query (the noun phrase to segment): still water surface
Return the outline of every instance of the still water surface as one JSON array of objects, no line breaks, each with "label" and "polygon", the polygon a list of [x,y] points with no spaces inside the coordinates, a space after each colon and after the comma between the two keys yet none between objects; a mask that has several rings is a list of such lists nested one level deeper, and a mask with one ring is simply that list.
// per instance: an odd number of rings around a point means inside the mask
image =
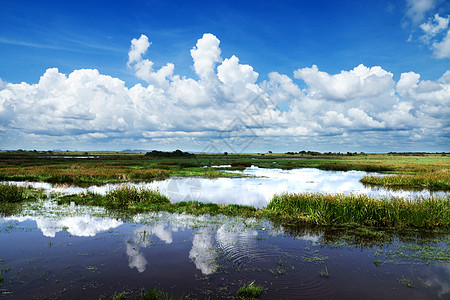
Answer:
[{"label": "still water surface", "polygon": [[[0,266],[4,278],[0,285],[0,295],[16,299],[51,298],[82,298],[97,299],[102,296],[108,298],[116,291],[126,290],[137,293],[142,288],[157,288],[193,298],[234,298],[240,285],[254,280],[267,289],[261,297],[266,299],[331,298],[347,299],[356,298],[380,299],[409,298],[421,299],[446,298],[450,296],[450,263],[446,262],[414,258],[416,247],[433,246],[438,254],[448,248],[450,242],[448,236],[406,241],[394,236],[369,247],[364,247],[339,238],[339,233],[331,233],[319,228],[302,228],[294,232],[266,221],[224,217],[195,216],[164,213],[139,214],[131,218],[116,218],[108,216],[105,210],[98,208],[65,205],[59,206],[50,200],[28,204],[22,214],[0,218]],[[401,280],[410,280],[414,285],[414,289],[403,285]]]}]

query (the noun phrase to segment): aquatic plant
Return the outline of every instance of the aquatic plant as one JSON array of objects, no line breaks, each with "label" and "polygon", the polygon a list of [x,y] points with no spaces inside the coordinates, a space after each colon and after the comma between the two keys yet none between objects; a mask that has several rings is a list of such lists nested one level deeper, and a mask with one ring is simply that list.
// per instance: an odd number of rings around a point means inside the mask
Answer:
[{"label": "aquatic plant", "polygon": [[325,268],[321,270],[320,269],[319,276],[322,277],[328,278],[330,276],[329,273],[329,272],[326,266],[325,267]]},{"label": "aquatic plant", "polygon": [[246,284],[245,284],[239,288],[237,295],[239,299],[254,298],[258,298],[264,289],[265,288],[259,285],[255,285],[255,281],[250,282],[252,283]]},{"label": "aquatic plant", "polygon": [[400,284],[401,284],[405,286],[410,288],[414,288],[415,287],[414,282],[410,279],[403,276],[401,276],[403,277],[397,280]]},{"label": "aquatic plant", "polygon": [[156,288],[152,289],[154,290],[146,290],[148,291],[143,290],[141,294],[141,299],[146,300],[180,300],[184,298],[182,297],[178,297],[171,295],[166,292],[160,290]]},{"label": "aquatic plant", "polygon": [[328,194],[321,194],[303,193],[301,194],[290,194],[276,195],[266,208],[269,214],[275,217],[286,220],[299,221],[303,221],[319,225],[361,225],[383,227],[407,227],[430,228],[440,227],[445,228],[450,227],[450,198],[443,196],[419,197],[413,200],[395,197],[389,197],[377,199],[364,195]]}]

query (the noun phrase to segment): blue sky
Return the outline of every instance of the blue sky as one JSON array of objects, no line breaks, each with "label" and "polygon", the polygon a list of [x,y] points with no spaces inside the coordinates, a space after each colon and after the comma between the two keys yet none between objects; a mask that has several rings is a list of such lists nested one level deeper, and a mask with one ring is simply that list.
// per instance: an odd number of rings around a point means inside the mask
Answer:
[{"label": "blue sky", "polygon": [[[201,151],[211,146],[219,151],[298,151],[302,150],[387,152],[392,151],[449,151],[448,113],[450,94],[450,75],[444,76],[450,68],[449,2],[436,0],[377,1],[189,1],[21,1],[0,1],[0,148],[105,150],[138,149],[172,150],[176,148]],[[251,116],[242,112],[252,104],[251,100],[264,94],[268,99],[268,112],[275,112],[275,116],[253,125]],[[223,138],[223,132],[256,138],[247,146]],[[133,38],[142,45],[136,61],[130,61]],[[251,129],[249,134],[235,132],[234,125],[236,120]],[[170,63],[166,75],[156,80],[156,71]],[[190,50],[198,48],[197,66]],[[102,111],[93,103],[101,103],[108,108]],[[208,66],[215,75],[206,75]],[[106,95],[118,96],[109,102]],[[211,62],[205,66],[199,65],[207,59]],[[151,71],[144,66],[151,61]],[[98,91],[99,87],[106,93],[102,96]],[[119,88],[114,78],[123,83]],[[216,58],[209,56],[215,50]]]}]

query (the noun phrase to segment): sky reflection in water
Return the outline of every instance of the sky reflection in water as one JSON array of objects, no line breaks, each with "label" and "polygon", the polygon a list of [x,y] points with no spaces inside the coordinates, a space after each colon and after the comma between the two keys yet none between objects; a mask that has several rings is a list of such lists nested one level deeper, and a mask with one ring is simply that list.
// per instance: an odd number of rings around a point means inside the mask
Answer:
[{"label": "sky reflection in water", "polygon": [[[304,295],[331,296],[342,287],[365,285],[364,281],[369,280],[375,287],[382,283],[373,280],[379,276],[385,276],[388,286],[399,287],[397,280],[404,274],[405,267],[374,267],[373,263],[375,248],[355,251],[342,246],[334,250],[321,246],[320,242],[324,237],[322,230],[306,231],[294,238],[287,236],[282,227],[274,226],[268,221],[217,216],[196,216],[163,212],[138,214],[126,222],[105,216],[105,210],[101,208],[66,205],[56,205],[51,199],[36,203],[27,203],[21,215],[0,218],[0,229],[16,224],[31,228],[36,227],[46,239],[32,238],[34,245],[25,251],[27,257],[23,257],[8,246],[5,240],[26,239],[32,232],[21,234],[0,230],[0,239],[3,259],[17,269],[12,262],[18,259],[27,260],[48,256],[49,261],[54,259],[48,254],[55,250],[37,244],[48,244],[50,239],[57,249],[62,240],[72,244],[64,256],[67,261],[62,265],[80,264],[83,269],[90,265],[98,266],[104,258],[103,253],[109,257],[115,272],[123,272],[116,265],[129,270],[129,284],[143,276],[156,276],[162,272],[169,276],[187,276],[185,280],[192,277],[189,264],[204,276],[234,274],[235,278],[257,280],[261,282],[269,280],[273,283],[272,289],[286,287],[286,291],[278,291],[276,295],[282,295],[286,298]],[[450,270],[448,263],[437,263],[422,267],[414,266],[408,267],[407,275],[415,271],[429,286],[428,295],[444,298],[448,296],[450,283],[448,275]],[[331,280],[323,280],[317,274],[326,265],[333,276]],[[107,265],[102,273],[94,276],[108,283]],[[95,250],[96,256],[87,257],[79,256],[80,252],[88,252],[90,247]],[[309,262],[318,257],[328,257],[324,262]],[[414,292],[421,291],[414,296],[421,296],[423,288],[410,289]],[[62,272],[55,261],[54,273]],[[392,247],[389,242],[383,248],[386,252]],[[387,269],[394,275],[383,275]],[[366,270],[362,273],[357,273],[356,268]],[[360,274],[361,278],[354,278],[353,274]],[[347,291],[342,296],[352,295]],[[303,286],[299,286],[296,282],[302,282]],[[170,264],[175,260],[176,267]],[[284,272],[280,276],[275,272]],[[115,248],[119,251],[110,251]]]}]

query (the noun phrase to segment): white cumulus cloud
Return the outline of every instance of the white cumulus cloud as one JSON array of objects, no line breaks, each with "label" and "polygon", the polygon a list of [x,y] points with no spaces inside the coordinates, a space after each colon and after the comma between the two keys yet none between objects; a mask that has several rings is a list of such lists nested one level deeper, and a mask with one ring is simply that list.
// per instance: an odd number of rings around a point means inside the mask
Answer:
[{"label": "white cumulus cloud", "polygon": [[369,135],[373,145],[377,139],[386,143],[388,135],[401,131],[435,140],[443,139],[448,125],[450,90],[450,70],[437,80],[421,80],[420,75],[412,72],[402,74],[398,83],[393,78],[393,74],[379,66],[360,66],[334,74],[322,71],[316,66],[296,69],[293,75],[270,72],[266,80],[258,82],[259,75],[250,64],[241,63],[236,55],[222,59],[219,39],[211,34],[203,34],[191,50],[194,69],[198,78],[188,78],[174,73],[174,65],[170,63],[156,70],[152,61],[145,57],[151,44],[146,35],[132,40],[128,56],[128,65],[138,77],[146,82],[127,87],[123,80],[99,73],[96,69],[79,69],[65,75],[55,68],[48,69],[37,83],[1,84],[0,93],[0,143],[5,147],[46,147],[73,148],[77,145],[87,145],[91,147],[142,148],[187,148],[203,151],[212,142],[222,143],[209,151],[240,151],[240,147],[230,149],[230,141],[242,143],[251,138],[255,140],[250,146],[272,147],[283,139],[286,147],[307,141],[328,145],[329,136],[346,136],[363,145],[365,141],[360,137]]},{"label": "white cumulus cloud", "polygon": [[407,0],[407,8],[406,15],[411,22],[415,25],[419,24],[425,17],[427,13],[431,10],[435,8],[436,2],[436,0]]},{"label": "white cumulus cloud", "polygon": [[310,96],[321,97],[330,100],[343,101],[347,101],[357,97],[374,97],[387,92],[391,92],[395,83],[392,78],[393,74],[388,72],[377,66],[369,68],[361,64],[350,71],[343,71],[339,74],[331,75],[325,72],[319,71],[318,67],[314,65],[310,68],[305,68],[299,69],[294,72],[294,77],[304,81],[308,84]]}]

